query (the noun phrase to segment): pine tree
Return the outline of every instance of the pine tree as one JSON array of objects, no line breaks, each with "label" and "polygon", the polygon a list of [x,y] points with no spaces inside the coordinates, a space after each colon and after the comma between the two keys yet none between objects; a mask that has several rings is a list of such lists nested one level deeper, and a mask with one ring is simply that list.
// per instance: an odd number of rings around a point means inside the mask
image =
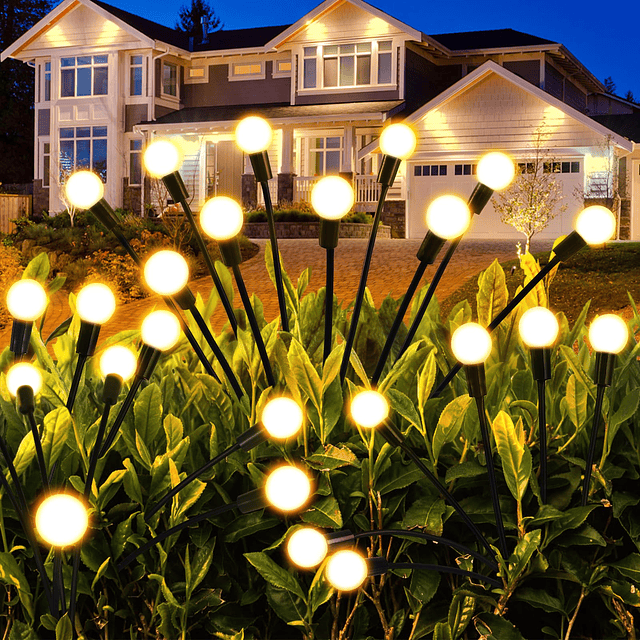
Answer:
[{"label": "pine tree", "polygon": [[175,25],[176,30],[186,33],[191,36],[195,37],[199,37],[203,35],[201,29],[201,18],[206,16],[208,23],[208,33],[222,28],[223,24],[213,8],[206,0],[191,0],[191,6],[182,5],[179,11],[179,18]]}]

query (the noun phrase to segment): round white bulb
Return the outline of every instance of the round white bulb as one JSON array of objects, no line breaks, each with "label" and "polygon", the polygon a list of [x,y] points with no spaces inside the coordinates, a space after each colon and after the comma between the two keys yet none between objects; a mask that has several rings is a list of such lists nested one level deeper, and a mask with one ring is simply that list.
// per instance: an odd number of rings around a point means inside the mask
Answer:
[{"label": "round white bulb", "polygon": [[467,204],[462,198],[454,195],[443,195],[432,201],[427,210],[426,217],[426,222],[429,229],[437,236],[446,240],[451,240],[460,236],[465,233],[469,226],[471,221],[471,213]]},{"label": "round white bulb", "polygon": [[504,189],[511,183],[515,176],[515,165],[512,159],[502,152],[490,152],[481,157],[477,165],[477,177],[480,182],[490,188],[498,191]]},{"label": "round white bulb", "polygon": [[152,177],[161,178],[179,170],[183,160],[181,148],[170,140],[166,139],[156,139],[147,146],[143,154],[143,162],[146,170]]},{"label": "round white bulb", "polygon": [[89,209],[104,197],[104,185],[100,177],[96,174],[87,170],[81,170],[75,172],[69,176],[64,186],[66,197],[73,206],[82,209]]},{"label": "round white bulb", "polygon": [[249,116],[240,121],[236,128],[235,132],[236,142],[242,151],[248,154],[260,153],[268,149],[272,141],[273,133],[270,125],[264,118],[257,116]]},{"label": "round white bulb", "polygon": [[296,565],[302,568],[312,568],[318,566],[324,559],[328,551],[328,545],[325,537],[319,530],[309,527],[303,527],[295,531],[289,538],[287,544],[287,552],[292,562]]},{"label": "round white bulb", "polygon": [[589,328],[589,340],[593,349],[598,352],[617,354],[621,352],[625,347],[629,339],[629,332],[626,322],[620,317],[614,314],[605,314],[594,319]]},{"label": "round white bulb", "polygon": [[171,296],[183,290],[186,286],[189,279],[189,267],[184,257],[176,251],[168,250],[162,250],[153,254],[147,261],[144,266],[144,279],[148,286],[156,293],[160,295]]},{"label": "round white bulb", "polygon": [[469,322],[457,328],[452,336],[451,343],[451,347],[454,354],[458,361],[466,365],[471,365],[480,364],[486,361],[490,354],[492,347],[491,337],[488,331],[483,327],[477,323]]},{"label": "round white bulb", "polygon": [[117,375],[124,381],[129,380],[135,373],[137,366],[137,357],[131,350],[121,345],[115,345],[106,349],[102,354],[100,358],[100,369],[103,376],[112,375]]},{"label": "round white bulb", "polygon": [[341,550],[332,555],[327,562],[326,571],[326,576],[331,585],[336,589],[340,591],[352,591],[360,587],[368,576],[368,568],[365,560],[361,555],[354,551],[350,550]]},{"label": "round white bulb", "polygon": [[417,138],[413,129],[404,123],[396,123],[388,126],[382,131],[379,142],[381,151],[386,155],[405,160],[413,154],[417,144]]},{"label": "round white bulb", "polygon": [[175,315],[168,311],[163,310],[159,310],[151,313],[144,318],[141,328],[141,333],[142,341],[149,346],[161,351],[165,351],[171,349],[179,341],[181,330],[180,323]]},{"label": "round white bulb", "polygon": [[225,196],[218,196],[210,199],[203,205],[200,215],[200,222],[204,232],[210,237],[218,241],[223,241],[228,240],[236,236],[242,228],[244,220],[241,205],[235,200]]},{"label": "round white bulb", "polygon": [[296,467],[289,465],[285,465],[277,468],[269,474],[265,484],[265,492],[267,500],[271,506],[284,512],[290,512],[299,510],[307,501],[311,494],[311,482],[305,473]]},{"label": "round white bulb", "polygon": [[40,536],[51,546],[62,547],[75,544],[84,536],[88,526],[88,512],[84,503],[74,496],[67,494],[55,494],[46,498],[37,509],[35,520],[36,529]]},{"label": "round white bulb", "polygon": [[551,347],[556,340],[559,332],[559,324],[555,314],[545,307],[534,307],[527,310],[522,316],[519,323],[519,333],[524,343],[531,348],[544,348]]},{"label": "round white bulb", "polygon": [[355,423],[364,428],[372,428],[376,427],[384,421],[389,416],[389,406],[388,402],[384,396],[378,392],[373,390],[367,390],[359,393],[353,397],[350,408],[352,417]]},{"label": "round white bulb", "polygon": [[115,311],[116,305],[115,296],[109,287],[101,283],[94,283],[84,286],[77,295],[76,304],[77,311],[81,319],[86,322],[99,325],[103,324],[109,320]]},{"label": "round white bulb", "polygon": [[10,314],[16,319],[25,322],[32,322],[42,315],[48,303],[46,292],[40,283],[32,279],[24,279],[16,282],[9,288],[6,298],[6,303]]},{"label": "round white bulb", "polygon": [[345,216],[351,209],[355,201],[355,197],[353,189],[350,183],[345,179],[339,176],[326,176],[321,179],[314,185],[311,195],[311,204],[318,215],[323,218],[329,220],[338,220]]},{"label": "round white bulb", "polygon": [[303,422],[303,412],[299,405],[293,400],[287,397],[279,397],[273,399],[266,404],[262,412],[261,420],[264,427],[272,438],[281,439],[289,438],[297,433],[301,429]]},{"label": "round white bulb", "polygon": [[616,229],[616,219],[613,213],[605,207],[600,205],[594,205],[585,208],[578,214],[575,227],[577,231],[588,244],[595,245],[602,244],[614,237]]},{"label": "round white bulb", "polygon": [[40,371],[34,366],[28,363],[17,363],[8,370],[6,376],[6,381],[7,387],[11,395],[15,397],[19,388],[23,386],[28,386],[32,388],[34,395],[38,394],[41,390],[43,381]]}]

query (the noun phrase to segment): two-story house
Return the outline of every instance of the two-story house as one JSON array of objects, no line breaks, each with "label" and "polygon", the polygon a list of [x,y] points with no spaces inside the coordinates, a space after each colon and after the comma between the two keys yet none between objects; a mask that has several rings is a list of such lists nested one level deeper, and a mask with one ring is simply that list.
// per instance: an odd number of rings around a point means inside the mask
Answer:
[{"label": "two-story house", "polygon": [[[261,201],[249,163],[234,143],[233,132],[241,117],[256,113],[270,120],[275,132],[269,154],[275,176],[270,187],[274,201],[306,201],[318,176],[339,172],[353,180],[358,208],[371,211],[377,199],[378,134],[388,120],[405,120],[418,134],[417,152],[402,167],[383,216],[401,236],[420,237],[425,233],[424,212],[429,199],[448,191],[467,197],[474,185],[476,160],[490,148],[508,151],[524,168],[532,152],[533,133],[544,122],[549,133],[546,144],[555,161],[547,165],[563,188],[567,211],[552,222],[543,235],[551,237],[568,231],[581,204],[574,194],[598,183],[600,191],[614,188],[611,172],[621,170],[620,237],[640,239],[640,148],[639,107],[605,94],[603,86],[563,45],[510,29],[429,36],[360,0],[327,0],[291,25],[214,32],[195,39],[97,0],[65,0],[3,53],[36,67],[35,191],[37,206],[53,211],[63,210],[60,186],[69,170],[86,166],[100,173],[106,184],[106,198],[113,204],[142,212],[146,203],[157,203],[154,184],[145,178],[140,159],[145,142],[156,136],[169,136],[179,142],[186,156],[182,171],[196,210],[210,194],[232,195],[249,205]],[[490,205],[470,230],[475,237],[517,237]]]}]

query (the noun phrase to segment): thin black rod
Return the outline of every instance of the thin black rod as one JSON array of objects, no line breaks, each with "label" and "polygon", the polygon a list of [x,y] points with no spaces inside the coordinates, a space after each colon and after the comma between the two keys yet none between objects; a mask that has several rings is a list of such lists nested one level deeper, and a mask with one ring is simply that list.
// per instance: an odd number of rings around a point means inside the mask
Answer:
[{"label": "thin black rod", "polygon": [[255,341],[263,366],[269,386],[275,386],[275,378],[268,357],[266,349],[257,321],[242,275],[239,265],[233,264],[232,269],[238,289]]},{"label": "thin black rod", "polygon": [[160,509],[184,488],[194,480],[211,468],[241,448],[238,443],[234,443],[223,452],[200,467],[189,475],[182,481],[174,487],[153,506],[145,515],[145,520],[148,522],[155,514]]},{"label": "thin black rod", "polygon": [[27,415],[34,441],[41,478],[44,488],[48,491],[50,486],[42,447],[41,439],[35,419],[33,411],[29,411]]},{"label": "thin black rod", "polygon": [[334,258],[334,248],[329,246],[326,250],[326,276],[325,299],[325,317],[324,332],[323,355],[323,365],[330,353],[332,348],[333,318],[334,278],[335,263]]},{"label": "thin black rod", "polygon": [[268,181],[262,181],[261,185],[267,218],[271,245],[275,280],[281,319],[282,330],[288,332],[289,330],[289,323],[284,290],[280,255],[278,247],[274,216],[273,206]]},{"label": "thin black rod", "polygon": [[483,395],[475,397],[477,407],[482,438],[485,451],[485,456],[486,462],[493,508],[498,534],[500,550],[505,560],[508,558],[507,543],[499,500],[490,438],[488,428]]},{"label": "thin black rod", "polygon": [[547,441],[546,418],[546,413],[545,380],[538,380],[538,423],[540,446],[540,480],[539,480],[542,504],[545,504],[547,499]]},{"label": "thin black rod", "polygon": [[136,394],[144,379],[138,376],[133,381],[128,393],[109,431],[106,439],[102,447],[99,452],[99,457],[104,456],[115,439],[119,429],[124,420],[127,413],[133,403]]},{"label": "thin black rod", "polygon": [[78,357],[66,405],[67,409],[71,412],[73,408],[77,394],[84,367],[88,357],[86,354],[78,354]]},{"label": "thin black rod", "polygon": [[234,509],[237,503],[233,502],[194,516],[171,528],[166,530],[138,549],[130,554],[117,565],[118,572],[130,564],[135,558],[144,553],[168,537],[192,525],[207,519],[217,516]]},{"label": "thin black rod", "polygon": [[380,379],[398,332],[410,303],[428,266],[426,262],[421,261],[417,268],[406,292],[399,306],[395,317],[372,378],[372,384],[375,386]]},{"label": "thin black rod", "polygon": [[18,514],[21,518],[25,518],[28,511],[26,499],[15,467],[13,463],[13,459],[6,442],[0,434],[0,450],[7,466],[14,485],[16,499],[19,503],[20,507]]},{"label": "thin black rod", "polygon": [[601,416],[604,397],[606,389],[605,385],[598,385],[596,395],[596,400],[592,428],[590,436],[589,446],[584,476],[582,498],[581,502],[582,506],[587,506],[593,462]]},{"label": "thin black rod", "polygon": [[349,330],[340,370],[340,380],[344,381],[349,365],[351,353],[355,339],[359,318],[363,301],[374,248],[377,236],[377,232],[389,185],[382,184],[370,234],[355,302],[353,311],[351,317]]},{"label": "thin black rod", "polygon": [[58,616],[63,615],[66,611],[66,602],[64,590],[64,583],[62,571],[62,550],[59,548],[54,548],[54,555],[53,579],[54,585],[54,601],[58,609]]},{"label": "thin black rod", "polygon": [[69,618],[71,622],[74,637],[76,637],[75,628],[75,623],[74,619],[77,606],[76,600],[77,596],[77,585],[79,566],[81,551],[81,543],[78,543],[74,549],[72,574],[72,578],[70,590],[69,615]]},{"label": "thin black rod", "polygon": [[468,577],[487,582],[499,588],[504,586],[499,580],[474,572],[468,571],[455,567],[418,563],[390,563],[388,566],[389,569],[402,569],[417,570],[434,571],[440,573],[448,573]]}]

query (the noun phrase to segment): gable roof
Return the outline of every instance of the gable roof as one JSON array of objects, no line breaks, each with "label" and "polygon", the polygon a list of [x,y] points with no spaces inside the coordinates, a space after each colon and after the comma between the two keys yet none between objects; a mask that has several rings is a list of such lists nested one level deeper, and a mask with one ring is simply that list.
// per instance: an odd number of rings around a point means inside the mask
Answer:
[{"label": "gable roof", "polygon": [[612,114],[591,116],[592,119],[614,132],[637,143],[640,143],[640,111],[632,114]]},{"label": "gable roof", "polygon": [[219,30],[208,34],[208,44],[196,43],[191,50],[196,51],[222,50],[263,47],[268,42],[290,27],[292,25],[283,25],[281,26],[272,26],[240,29],[228,30]]},{"label": "gable roof", "polygon": [[465,51],[479,49],[485,49],[526,46],[557,44],[549,40],[508,28],[503,29],[450,33],[431,35],[430,37],[451,51]]}]

